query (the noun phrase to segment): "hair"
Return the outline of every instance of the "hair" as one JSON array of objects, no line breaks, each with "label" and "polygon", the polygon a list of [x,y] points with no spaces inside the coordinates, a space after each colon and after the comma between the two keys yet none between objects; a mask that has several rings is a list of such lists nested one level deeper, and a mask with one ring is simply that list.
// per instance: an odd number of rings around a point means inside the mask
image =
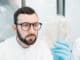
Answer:
[{"label": "hair", "polygon": [[17,24],[17,18],[19,14],[29,14],[30,15],[35,13],[36,14],[35,10],[30,7],[21,7],[23,8],[19,8],[14,14],[14,24]]}]

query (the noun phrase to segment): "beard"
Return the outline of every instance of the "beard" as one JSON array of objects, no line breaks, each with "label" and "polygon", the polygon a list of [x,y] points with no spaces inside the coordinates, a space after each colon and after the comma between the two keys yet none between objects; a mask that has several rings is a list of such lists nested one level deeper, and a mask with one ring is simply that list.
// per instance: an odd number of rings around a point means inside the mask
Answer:
[{"label": "beard", "polygon": [[[36,42],[37,38],[38,37],[34,34],[29,34],[23,38],[22,37],[19,31],[18,30],[17,28],[17,34],[20,41],[27,45],[32,45]],[[28,37],[29,37],[29,38],[28,39]],[[31,38],[30,39],[30,37],[31,37]],[[34,38],[33,39],[33,37],[34,37]]]}]

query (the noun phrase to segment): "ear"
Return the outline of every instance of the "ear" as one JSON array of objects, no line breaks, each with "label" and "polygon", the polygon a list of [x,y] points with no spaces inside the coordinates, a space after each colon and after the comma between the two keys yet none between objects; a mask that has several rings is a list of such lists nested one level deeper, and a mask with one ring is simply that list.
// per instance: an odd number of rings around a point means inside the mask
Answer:
[{"label": "ear", "polygon": [[12,27],[13,31],[16,32],[17,28],[15,24],[13,24]]}]

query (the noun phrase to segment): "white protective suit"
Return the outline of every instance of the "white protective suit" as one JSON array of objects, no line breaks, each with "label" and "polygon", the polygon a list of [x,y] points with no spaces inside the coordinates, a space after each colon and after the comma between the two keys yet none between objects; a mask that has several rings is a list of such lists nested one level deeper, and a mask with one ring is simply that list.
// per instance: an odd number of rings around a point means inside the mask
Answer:
[{"label": "white protective suit", "polygon": [[52,54],[51,53],[49,49],[43,40],[38,39],[35,44],[27,48],[23,48],[17,43],[16,38],[17,37],[12,37],[6,40],[0,44],[0,60],[53,60]]},{"label": "white protective suit", "polygon": [[73,43],[72,56],[72,60],[80,60],[80,38],[79,38],[77,39],[73,42]]}]

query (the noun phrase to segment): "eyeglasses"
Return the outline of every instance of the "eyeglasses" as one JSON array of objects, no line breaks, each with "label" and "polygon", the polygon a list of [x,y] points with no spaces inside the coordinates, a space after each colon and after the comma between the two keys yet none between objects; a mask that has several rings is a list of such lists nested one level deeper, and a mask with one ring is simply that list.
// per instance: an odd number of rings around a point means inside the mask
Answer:
[{"label": "eyeglasses", "polygon": [[25,22],[23,23],[18,23],[15,25],[20,25],[22,30],[27,31],[31,28],[32,25],[34,30],[39,30],[41,28],[42,24],[43,23],[37,22],[33,23]]}]

